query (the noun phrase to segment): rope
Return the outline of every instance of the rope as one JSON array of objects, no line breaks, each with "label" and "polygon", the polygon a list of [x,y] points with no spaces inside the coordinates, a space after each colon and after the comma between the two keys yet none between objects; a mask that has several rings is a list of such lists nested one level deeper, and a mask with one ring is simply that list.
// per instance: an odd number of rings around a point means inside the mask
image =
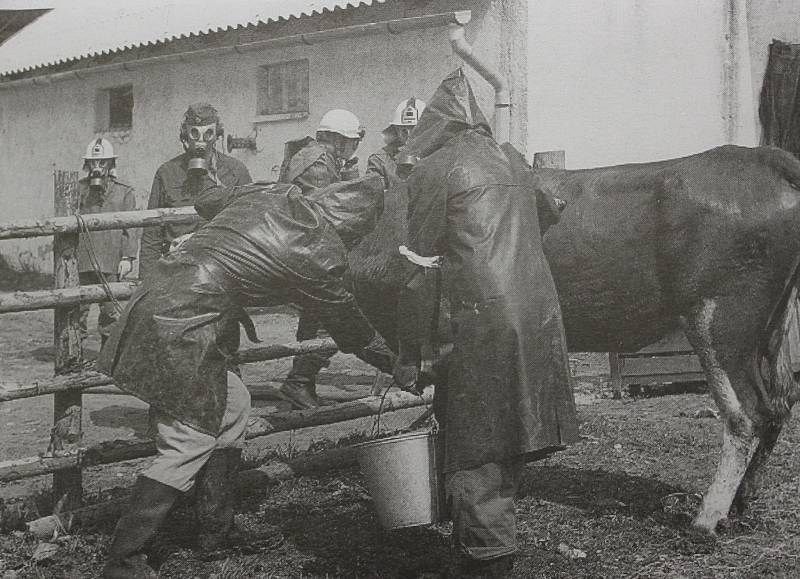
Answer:
[{"label": "rope", "polygon": [[113,305],[118,315],[123,312],[123,308],[113,294],[113,292],[104,274],[101,270],[96,254],[96,252],[89,229],[82,217],[79,213],[75,213],[81,232],[86,234],[84,238],[87,251],[92,267],[108,299]]}]

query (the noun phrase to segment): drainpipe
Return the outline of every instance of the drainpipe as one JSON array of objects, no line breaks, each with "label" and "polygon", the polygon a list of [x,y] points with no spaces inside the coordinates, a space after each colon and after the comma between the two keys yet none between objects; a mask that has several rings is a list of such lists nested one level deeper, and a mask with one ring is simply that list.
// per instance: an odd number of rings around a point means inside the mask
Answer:
[{"label": "drainpipe", "polygon": [[465,40],[465,29],[463,25],[450,23],[449,28],[449,39],[454,52],[458,55],[468,64],[483,78],[489,82],[495,90],[495,108],[494,135],[497,142],[502,144],[509,141],[510,135],[510,95],[506,81],[486,63],[473,53],[473,47]]}]

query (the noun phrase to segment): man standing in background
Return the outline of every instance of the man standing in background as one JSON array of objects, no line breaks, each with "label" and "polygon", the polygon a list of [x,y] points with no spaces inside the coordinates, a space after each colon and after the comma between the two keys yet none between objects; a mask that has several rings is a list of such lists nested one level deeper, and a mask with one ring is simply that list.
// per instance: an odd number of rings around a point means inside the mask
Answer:
[{"label": "man standing in background", "polygon": [[[338,182],[356,179],[359,175],[357,164],[358,160],[354,155],[364,135],[364,130],[355,114],[344,109],[332,109],[322,116],[314,138],[308,137],[287,143],[284,161],[281,169],[280,182],[293,184],[299,187],[304,195],[309,195],[317,190]],[[299,410],[320,406],[316,391],[316,377],[320,369],[329,365],[329,356],[313,353],[294,357],[292,367],[279,391]],[[315,312],[307,310],[300,313],[296,338],[300,341],[327,336],[320,328],[318,317]]]},{"label": "man standing in background", "polygon": [[[238,160],[216,150],[216,142],[223,133],[223,127],[216,109],[208,103],[196,103],[189,106],[181,123],[179,136],[185,152],[163,164],[156,170],[147,209],[193,206],[200,192],[212,185],[232,186],[249,184],[252,180],[246,167]],[[201,226],[203,222],[186,225],[168,225],[146,228],[142,236],[139,277],[144,280],[153,269],[155,262],[169,251],[170,243],[176,238],[194,232]]]},{"label": "man standing in background", "polygon": [[[86,148],[83,169],[88,174],[79,181],[79,213],[84,214],[135,210],[135,196],[133,188],[116,180],[116,157],[111,142],[101,137],[90,141]],[[86,232],[80,234],[77,257],[80,285],[90,285],[118,281],[131,274],[137,253],[137,238],[129,229]],[[115,302],[107,301],[99,304],[98,328],[102,344],[107,339],[110,326],[117,317]],[[82,303],[80,307],[79,327],[82,344],[88,337],[88,320],[91,304]]]}]

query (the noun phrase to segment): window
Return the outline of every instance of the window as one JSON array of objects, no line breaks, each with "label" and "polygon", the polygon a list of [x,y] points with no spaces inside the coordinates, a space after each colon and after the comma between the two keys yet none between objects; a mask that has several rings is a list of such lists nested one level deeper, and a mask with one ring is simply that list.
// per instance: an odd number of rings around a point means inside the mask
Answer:
[{"label": "window", "polygon": [[263,65],[258,70],[257,116],[271,115],[280,115],[296,113],[308,113],[309,89],[309,64],[307,59]]},{"label": "window", "polygon": [[123,131],[132,129],[133,108],[134,104],[132,84],[98,90],[96,105],[96,128],[97,132],[108,131]]}]

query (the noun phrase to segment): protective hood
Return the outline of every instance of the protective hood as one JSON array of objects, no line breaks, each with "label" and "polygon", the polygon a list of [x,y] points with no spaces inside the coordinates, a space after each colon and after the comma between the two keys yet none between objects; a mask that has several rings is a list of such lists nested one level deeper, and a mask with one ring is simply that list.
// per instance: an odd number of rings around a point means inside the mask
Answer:
[{"label": "protective hood", "polygon": [[466,130],[472,129],[491,136],[491,129],[487,120],[478,105],[468,79],[460,67],[446,77],[435,92],[430,103],[425,109],[405,146],[401,150],[398,158],[398,162],[405,162],[410,159],[423,159],[440,148],[454,136]]},{"label": "protective hood", "polygon": [[341,182],[307,192],[306,198],[316,204],[321,210],[325,218],[330,222],[341,239],[349,246],[363,237],[374,229],[378,219],[383,211],[383,182],[381,177],[376,175],[368,175],[359,179]]}]

